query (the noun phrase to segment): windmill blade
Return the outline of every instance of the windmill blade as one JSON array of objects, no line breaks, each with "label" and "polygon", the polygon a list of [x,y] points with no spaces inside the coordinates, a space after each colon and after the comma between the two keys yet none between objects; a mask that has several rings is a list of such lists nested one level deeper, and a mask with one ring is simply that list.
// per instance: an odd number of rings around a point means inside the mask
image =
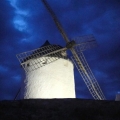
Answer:
[{"label": "windmill blade", "polygon": [[83,51],[85,51],[86,50],[97,46],[97,43],[95,37],[91,34],[92,35],[88,35],[76,37],[72,38],[72,40],[74,40],[76,44],[75,47],[74,47],[77,53]]},{"label": "windmill blade", "polygon": [[43,4],[44,4],[48,11],[51,15],[56,25],[62,36],[66,42],[67,42],[71,41],[69,40],[67,35],[62,27],[62,26],[57,18],[55,14],[49,5],[46,0],[42,0]]},{"label": "windmill blade", "polygon": [[80,36],[72,38],[72,40],[75,40],[77,44],[79,44],[85,42],[92,41],[96,41],[95,37],[91,34],[89,35]]},{"label": "windmill blade", "polygon": [[90,49],[97,46],[97,45],[96,41],[86,41],[88,42],[79,43],[81,44],[76,44],[74,48],[76,51],[78,53],[82,51],[84,51],[88,49]]},{"label": "windmill blade", "polygon": [[67,49],[68,48],[61,48],[60,46],[56,45],[48,45],[40,48],[25,52],[21,53],[16,55],[21,65],[26,72],[34,71],[35,70],[48,64],[61,58],[62,58],[66,59],[67,57],[66,58],[66,53],[65,53]]},{"label": "windmill blade", "polygon": [[73,62],[77,68],[84,81],[88,88],[94,99],[99,100],[105,100],[105,97],[99,85],[92,72],[84,56],[82,52],[78,54],[79,60],[80,58],[80,64],[73,55],[71,58]]}]

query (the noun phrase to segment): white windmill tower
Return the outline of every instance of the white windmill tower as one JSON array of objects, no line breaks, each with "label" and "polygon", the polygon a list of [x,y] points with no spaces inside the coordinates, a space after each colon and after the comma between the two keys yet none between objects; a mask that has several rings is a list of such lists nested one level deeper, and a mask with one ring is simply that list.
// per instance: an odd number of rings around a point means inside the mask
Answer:
[{"label": "white windmill tower", "polygon": [[[67,56],[66,51],[63,51],[65,49],[58,45],[51,45],[47,40],[44,45],[42,47],[35,50],[30,51],[22,53],[18,55],[17,56],[21,62],[22,67],[25,69],[26,73],[26,78],[23,82],[21,89],[21,97],[26,99],[31,98],[75,98],[75,94],[74,77],[73,65],[71,61],[67,59]],[[53,52],[55,51],[59,51],[57,53]],[[62,48],[62,52],[61,51]]]},{"label": "white windmill tower", "polygon": [[99,100],[105,100],[104,94],[102,92],[99,85],[92,72],[88,65],[82,52],[82,51],[95,45],[95,39],[93,35],[89,35],[81,37],[78,37],[70,41],[63,29],[61,25],[56,16],[50,7],[46,0],[42,0],[42,1],[50,13],[58,29],[66,42],[66,47],[62,48],[61,46],[57,45],[51,45],[47,42],[40,48],[30,51],[22,53],[17,55],[17,57],[19,60],[26,73],[26,78],[23,82],[23,85],[21,89],[22,91],[23,98],[27,99],[32,98],[75,98],[75,88],[74,81],[73,64],[67,57],[66,49],[67,51],[68,49],[72,52],[73,56],[71,57],[78,70],[89,90],[94,99]]}]

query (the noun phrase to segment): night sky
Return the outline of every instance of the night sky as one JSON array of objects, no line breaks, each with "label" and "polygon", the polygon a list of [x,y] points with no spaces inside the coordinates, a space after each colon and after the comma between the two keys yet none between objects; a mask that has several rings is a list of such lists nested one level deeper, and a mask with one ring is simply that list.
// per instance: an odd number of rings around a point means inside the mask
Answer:
[{"label": "night sky", "polygon": [[[90,67],[92,70],[107,100],[114,100],[117,93],[120,92],[120,1],[118,0],[47,0],[57,16],[67,34],[69,38],[73,38],[79,36],[92,34],[95,36],[98,46],[94,48],[85,51],[84,54]],[[50,15],[43,4],[42,4],[41,0],[0,0],[0,100],[13,100],[16,94],[20,87],[21,82],[24,78],[23,72],[20,66],[19,62],[16,57],[16,54],[38,48],[47,40],[52,44],[58,44],[65,47],[65,43],[59,32],[56,27]],[[77,98],[93,99],[86,86],[75,67],[75,76],[76,94]]]}]

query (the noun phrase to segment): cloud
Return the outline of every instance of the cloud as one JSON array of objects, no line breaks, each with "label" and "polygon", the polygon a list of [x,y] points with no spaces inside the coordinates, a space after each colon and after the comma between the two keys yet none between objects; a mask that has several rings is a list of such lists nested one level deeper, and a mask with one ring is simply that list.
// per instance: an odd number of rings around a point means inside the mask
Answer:
[{"label": "cloud", "polygon": [[17,15],[14,19],[13,23],[14,23],[15,28],[19,30],[20,31],[25,31],[27,29],[27,25],[22,17]]}]

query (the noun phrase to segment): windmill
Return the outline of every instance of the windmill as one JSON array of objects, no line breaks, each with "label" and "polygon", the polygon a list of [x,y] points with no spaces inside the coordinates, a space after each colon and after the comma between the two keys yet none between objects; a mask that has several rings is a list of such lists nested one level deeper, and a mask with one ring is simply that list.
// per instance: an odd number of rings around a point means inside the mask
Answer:
[{"label": "windmill", "polygon": [[[46,93],[48,97],[48,92],[51,91],[52,91],[52,87],[50,87],[46,90],[49,91],[44,93],[45,89],[42,90],[43,94],[39,91],[35,90],[33,90],[37,87],[32,84],[34,84],[33,79],[37,79],[38,79],[36,85],[40,82],[39,81],[38,75],[40,74],[47,69],[48,69],[50,64],[53,65],[54,63],[54,67],[59,65],[59,63],[62,67],[62,68],[58,68],[62,70],[63,72],[63,65],[60,63],[63,63],[63,60],[66,60],[67,58],[67,63],[69,67],[70,65],[69,69],[64,68],[64,70],[70,70],[69,72],[64,71],[62,74],[66,75],[65,72],[69,74],[63,79],[63,81],[70,76],[71,76],[71,80],[69,77],[69,84],[68,87],[67,87],[62,84],[66,94],[61,97],[62,98],[70,98],[68,97],[74,98],[75,96],[73,78],[74,80],[73,75],[71,75],[73,67],[72,68],[72,64],[70,60],[68,60],[66,51],[69,50],[70,50],[73,56],[71,58],[73,62],[77,68],[89,91],[95,100],[105,100],[105,97],[100,87],[91,70],[84,56],[82,51],[83,51],[96,45],[96,43],[95,39],[93,35],[89,35],[73,38],[75,39],[70,40],[61,25],[55,14],[49,5],[46,1],[47,0],[42,0],[43,3],[51,15],[57,27],[66,43],[66,47],[62,47],[58,45],[51,45],[47,40],[46,42],[42,47],[34,50],[18,54],[17,57],[20,62],[20,63],[26,72],[26,81],[24,81],[25,84],[25,82],[28,84],[22,88],[27,88],[27,90],[25,89],[22,91],[28,91],[22,96],[27,96],[23,98],[32,98],[30,97],[35,95],[33,94],[40,94],[44,95],[41,97],[46,98],[45,95]],[[57,95],[55,93],[55,96],[50,95],[51,93],[54,94],[54,91],[60,91],[61,94],[62,89],[60,86],[60,85],[55,88],[58,90],[53,89],[53,92],[49,92],[50,98],[53,98]],[[53,82],[49,83],[47,84],[52,84]],[[66,85],[68,84],[68,80],[67,82],[66,80],[67,84],[64,85]],[[62,62],[60,62],[60,61],[62,58]],[[47,68],[44,70],[45,66]],[[33,78],[34,76],[38,76],[34,78]],[[56,75],[58,76],[57,72]],[[39,71],[41,70],[42,68],[42,71]],[[59,94],[58,97],[59,99]]]}]

